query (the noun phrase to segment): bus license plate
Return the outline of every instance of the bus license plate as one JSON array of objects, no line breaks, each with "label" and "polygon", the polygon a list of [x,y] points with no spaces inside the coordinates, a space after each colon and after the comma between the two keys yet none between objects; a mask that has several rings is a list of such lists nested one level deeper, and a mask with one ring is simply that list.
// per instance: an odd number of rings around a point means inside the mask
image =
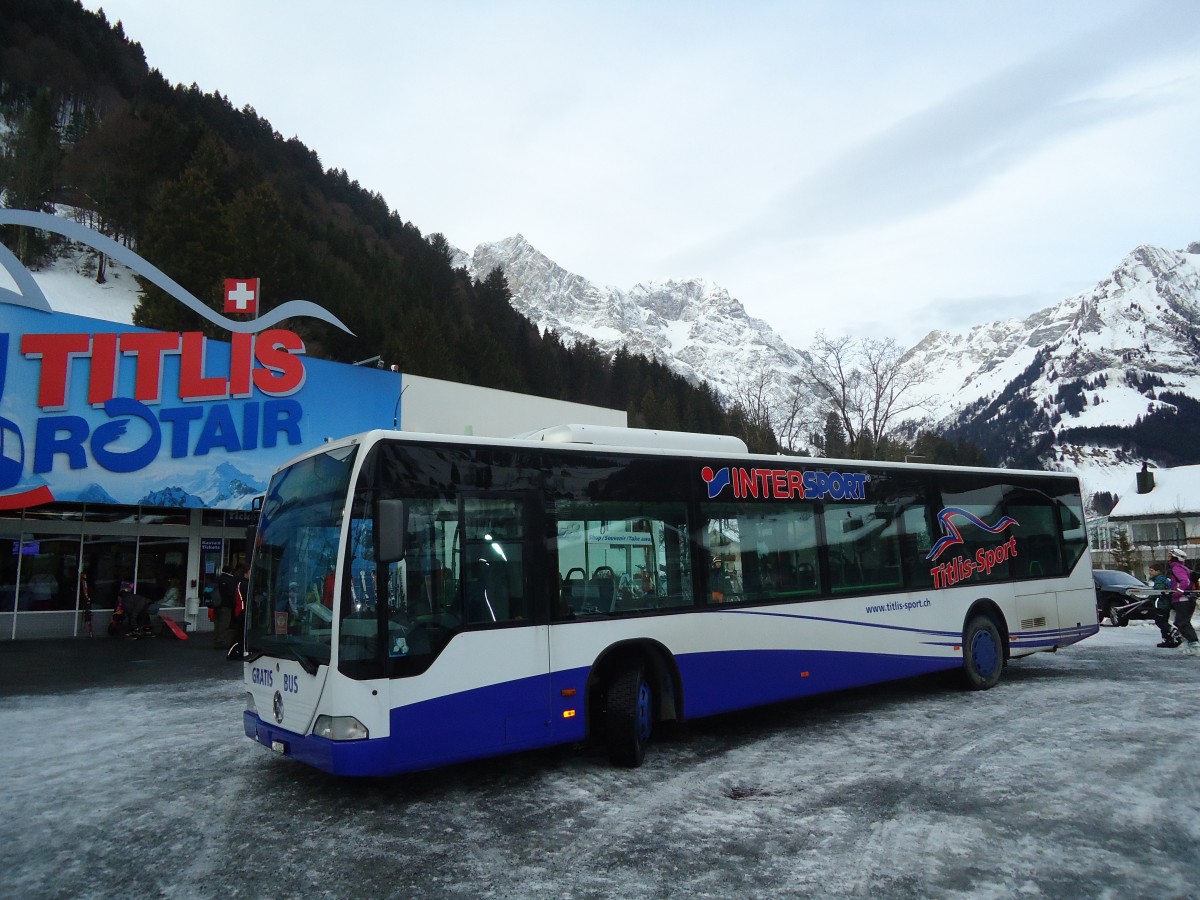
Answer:
[{"label": "bus license plate", "polygon": [[278,753],[285,754],[286,752],[286,746],[284,742],[276,740],[273,740],[270,745],[272,750]]}]

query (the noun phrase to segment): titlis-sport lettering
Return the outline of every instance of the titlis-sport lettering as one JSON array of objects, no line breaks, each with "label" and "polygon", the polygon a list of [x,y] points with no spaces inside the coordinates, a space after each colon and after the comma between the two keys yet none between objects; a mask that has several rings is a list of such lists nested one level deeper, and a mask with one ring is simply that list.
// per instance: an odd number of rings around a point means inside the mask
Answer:
[{"label": "titlis-sport lettering", "polygon": [[1007,542],[992,548],[980,548],[973,557],[958,556],[946,563],[931,568],[935,588],[947,587],[968,579],[978,574],[985,576],[989,575],[995,566],[1017,556],[1016,538],[1010,538]]},{"label": "titlis-sport lettering", "polygon": [[[936,588],[944,588],[966,580],[978,574],[989,575],[994,567],[1018,555],[1015,537],[997,546],[979,548],[973,557],[960,555],[947,562],[934,566],[930,571]],[[965,543],[959,521],[988,534],[998,535],[1011,527],[1019,527],[1019,522],[1010,516],[1003,515],[994,523],[988,523],[970,511],[960,507],[945,507],[938,514],[937,518],[943,535],[935,542],[925,559],[935,562],[948,548]]]},{"label": "titlis-sport lettering", "polygon": [[724,467],[715,470],[708,465],[701,470],[701,476],[706,485],[709,499],[715,499],[728,487],[736,499],[757,498],[783,500],[865,500],[865,485],[870,481],[870,475],[865,473],[846,473],[787,469]]}]

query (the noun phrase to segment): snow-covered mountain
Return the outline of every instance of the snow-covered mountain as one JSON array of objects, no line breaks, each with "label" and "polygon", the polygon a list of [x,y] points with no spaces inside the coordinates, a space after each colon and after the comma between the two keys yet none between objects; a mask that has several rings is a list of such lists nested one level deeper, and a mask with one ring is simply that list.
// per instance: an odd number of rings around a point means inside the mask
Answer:
[{"label": "snow-covered mountain", "polygon": [[217,506],[233,508],[249,508],[253,498],[266,490],[266,484],[228,462],[222,462],[213,469],[198,476],[186,485],[186,491],[201,499],[208,506]]},{"label": "snow-covered mountain", "polygon": [[1064,417],[1064,428],[1109,424],[1126,425],[1147,409],[1147,396],[1124,382],[1125,372],[1154,373],[1163,378],[1167,388],[1200,397],[1200,244],[1193,244],[1185,252],[1140,245],[1109,276],[1092,288],[1027,317],[981,325],[962,335],[933,331],[909,352],[928,374],[937,402],[927,411],[935,423],[955,419],[976,399],[998,395],[1043,354],[1038,370],[1042,376],[1031,385],[1029,396],[1043,406],[1065,381],[1107,376],[1105,389],[1088,395],[1100,400]]},{"label": "snow-covered mountain", "polygon": [[[1010,437],[1042,451],[1036,463],[1079,473],[1087,491],[1126,492],[1137,460],[1122,451],[1059,438],[1068,429],[1105,425],[1128,426],[1153,409],[1172,405],[1159,395],[1172,391],[1200,399],[1200,243],[1181,251],[1139,246],[1095,287],[1027,317],[988,323],[961,335],[935,330],[908,353],[928,379],[921,389],[931,397],[918,424],[940,430],[1020,419],[1020,425]],[[765,322],[754,318],[722,288],[699,279],[677,282],[645,282],[627,290],[598,286],[554,263],[519,235],[495,243],[481,244],[470,256],[460,251],[454,262],[482,279],[497,265],[505,271],[516,308],[540,327],[552,329],[569,341],[592,340],[611,353],[621,346],[658,360],[693,380],[704,379],[728,397],[765,363],[783,375],[799,374],[802,351],[787,345]]]},{"label": "snow-covered mountain", "polygon": [[66,494],[59,497],[60,500],[71,500],[75,502],[84,503],[116,504],[117,502],[102,486],[93,482],[72,495]]},{"label": "snow-covered mountain", "polygon": [[266,487],[264,483],[228,462],[222,462],[210,471],[202,472],[183,485],[173,484],[161,486],[147,494],[137,502],[146,505],[176,507],[221,507],[243,509],[250,508],[254,497],[262,493]]},{"label": "snow-covered mountain", "polygon": [[800,351],[788,345],[765,321],[749,316],[742,304],[721,287],[699,278],[682,281],[647,281],[626,289],[601,287],[560,267],[519,234],[498,242],[479,245],[469,257],[459,250],[453,264],[465,266],[473,277],[483,279],[496,267],[503,268],[516,309],[543,330],[552,329],[567,343],[592,340],[605,352],[614,353],[621,347],[664,364],[694,382],[706,381],[725,396],[733,395],[739,382],[765,367],[782,374],[799,374],[802,359]]},{"label": "snow-covered mountain", "polygon": [[1104,426],[1127,427],[1155,410],[1176,408],[1169,395],[1173,393],[1200,400],[1200,244],[1192,244],[1184,252],[1140,245],[1098,285],[1028,317],[980,325],[963,336],[934,331],[909,352],[912,359],[929,375],[934,401],[928,410],[929,420],[941,429],[965,425],[1029,428],[1024,438],[1034,442],[1053,435],[1042,463],[1078,472],[1089,489],[1124,493],[1132,481],[1131,469],[1141,461],[1124,452],[1071,439],[1068,430]]},{"label": "snow-covered mountain", "polygon": [[148,492],[136,502],[140,505],[158,507],[189,508],[199,508],[205,505],[203,500],[176,486],[170,486]]}]

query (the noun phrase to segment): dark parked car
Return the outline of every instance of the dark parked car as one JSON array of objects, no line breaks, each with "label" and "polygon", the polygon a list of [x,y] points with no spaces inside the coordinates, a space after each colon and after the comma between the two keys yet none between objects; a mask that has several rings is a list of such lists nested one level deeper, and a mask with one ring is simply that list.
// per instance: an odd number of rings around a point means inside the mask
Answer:
[{"label": "dark parked car", "polygon": [[1151,596],[1150,587],[1147,583],[1123,571],[1111,570],[1093,570],[1093,577],[1096,593],[1097,612],[1098,620],[1108,619],[1114,625],[1125,626],[1131,618],[1149,619],[1153,617],[1152,602],[1146,598]]}]

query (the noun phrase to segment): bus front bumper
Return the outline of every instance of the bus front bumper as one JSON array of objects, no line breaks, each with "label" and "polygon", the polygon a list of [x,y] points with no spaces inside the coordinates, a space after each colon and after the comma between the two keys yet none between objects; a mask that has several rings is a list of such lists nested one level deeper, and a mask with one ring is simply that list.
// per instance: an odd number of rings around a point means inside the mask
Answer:
[{"label": "bus front bumper", "polygon": [[388,771],[386,747],[388,739],[368,739],[352,741],[336,741],[312,735],[301,735],[265,721],[252,711],[246,710],[243,714],[243,725],[246,736],[274,752],[332,774],[343,775],[373,775],[384,774]]}]

